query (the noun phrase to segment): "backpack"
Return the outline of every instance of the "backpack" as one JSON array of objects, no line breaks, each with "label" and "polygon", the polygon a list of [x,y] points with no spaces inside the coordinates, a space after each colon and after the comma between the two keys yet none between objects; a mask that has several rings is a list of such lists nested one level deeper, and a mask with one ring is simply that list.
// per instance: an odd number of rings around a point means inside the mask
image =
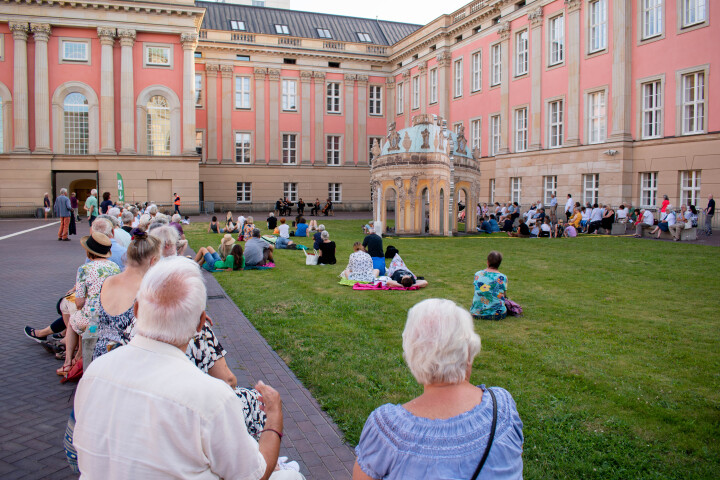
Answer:
[{"label": "backpack", "polygon": [[507,309],[507,314],[510,316],[523,316],[523,310],[521,306],[517,303],[513,301],[506,297],[504,300],[505,305]]}]

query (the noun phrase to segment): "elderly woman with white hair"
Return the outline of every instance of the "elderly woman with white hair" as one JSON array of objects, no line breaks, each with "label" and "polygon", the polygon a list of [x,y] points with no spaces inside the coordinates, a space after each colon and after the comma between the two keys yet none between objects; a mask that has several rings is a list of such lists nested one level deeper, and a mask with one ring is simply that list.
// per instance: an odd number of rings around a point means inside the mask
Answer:
[{"label": "elderly woman with white hair", "polygon": [[154,224],[147,230],[150,235],[160,239],[162,243],[161,252],[162,257],[167,257],[182,254],[187,246],[187,240],[181,240],[177,230],[173,227],[168,225],[161,225],[157,226]]},{"label": "elderly woman with white hair", "polygon": [[474,331],[472,318],[469,312],[449,300],[427,299],[410,309],[403,335],[404,357],[414,377],[423,387],[422,395],[402,405],[385,404],[373,411],[366,422],[356,450],[357,458],[353,473],[354,480],[381,479],[447,479],[451,478],[474,479],[522,479],[522,453],[523,441],[522,424],[515,403],[509,392],[499,387],[476,386],[470,383],[473,359],[480,350],[480,338]]}]

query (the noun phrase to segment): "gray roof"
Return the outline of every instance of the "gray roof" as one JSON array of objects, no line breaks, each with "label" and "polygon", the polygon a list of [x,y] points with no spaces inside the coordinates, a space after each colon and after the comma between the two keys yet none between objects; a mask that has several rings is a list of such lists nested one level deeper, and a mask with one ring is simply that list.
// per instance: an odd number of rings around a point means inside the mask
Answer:
[{"label": "gray roof", "polygon": [[373,44],[382,45],[392,45],[421,27],[421,25],[317,13],[282,9],[200,1],[196,1],[196,6],[205,8],[206,10],[201,29],[231,31],[230,20],[244,21],[246,32],[260,34],[276,34],[275,25],[288,25],[290,36],[316,39],[321,38],[316,30],[320,28],[329,30],[333,40],[348,42],[360,42],[357,32],[369,34]]}]

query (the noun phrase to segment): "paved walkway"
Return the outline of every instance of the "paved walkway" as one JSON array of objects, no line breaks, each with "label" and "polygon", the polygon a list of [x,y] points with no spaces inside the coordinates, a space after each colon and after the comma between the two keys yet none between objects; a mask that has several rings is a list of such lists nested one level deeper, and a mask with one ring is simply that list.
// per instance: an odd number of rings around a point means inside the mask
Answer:
[{"label": "paved walkway", "polygon": [[[56,301],[74,282],[75,272],[84,255],[79,243],[79,237],[88,233],[87,223],[78,225],[78,236],[72,237],[72,242],[58,242],[56,238],[57,224],[6,238],[2,238],[14,233],[53,223],[49,220],[0,220],[0,265],[5,281],[0,303],[0,354],[6,368],[0,378],[0,476],[3,480],[18,479],[53,479],[76,478],[68,469],[62,444],[64,430],[72,404],[72,397],[76,384],[61,384],[54,371],[61,363],[21,333],[26,324],[37,327],[45,326],[58,316],[55,310]],[[281,454],[299,462],[303,473],[309,479],[350,479],[354,457],[352,449],[343,442],[340,432],[306,389],[224,292],[212,275],[205,273],[208,292],[208,310],[215,323],[214,329],[228,353],[226,358],[240,385],[249,384],[261,379],[278,390],[283,398],[285,426]]]}]

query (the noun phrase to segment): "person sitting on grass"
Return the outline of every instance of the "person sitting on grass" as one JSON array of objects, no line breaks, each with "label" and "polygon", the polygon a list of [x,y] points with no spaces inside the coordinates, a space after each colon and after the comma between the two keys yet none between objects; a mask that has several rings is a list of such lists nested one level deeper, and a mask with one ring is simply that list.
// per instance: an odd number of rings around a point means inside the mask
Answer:
[{"label": "person sitting on grass", "polygon": [[211,247],[201,247],[198,251],[194,260],[207,271],[212,272],[220,270],[239,270],[244,267],[243,252],[241,245],[235,243],[235,239],[229,234],[225,234],[222,240],[217,252]]},{"label": "person sitting on grass", "polygon": [[232,212],[228,211],[226,217],[226,222],[225,227],[220,229],[220,233],[240,233],[241,225],[233,223],[233,217]]},{"label": "person sitting on grass", "polygon": [[307,234],[308,226],[304,217],[300,216],[297,221],[295,235],[297,237],[307,237]]},{"label": "person sitting on grass", "polygon": [[582,220],[582,215],[578,208],[577,207],[573,207],[573,211],[571,216],[568,221],[568,224],[574,226],[576,230],[580,228],[580,224]]},{"label": "person sitting on grass", "polygon": [[576,227],[572,224],[568,224],[564,229],[564,230],[562,234],[563,236],[569,238],[573,238],[577,237],[577,231]]},{"label": "person sitting on grass", "polygon": [[508,232],[509,237],[526,238],[530,238],[530,231],[528,226],[523,218],[519,218],[519,224],[518,228],[516,232]]},{"label": "person sitting on grass", "polygon": [[446,299],[428,299],[417,304],[409,310],[402,338],[403,357],[416,381],[423,386],[423,394],[404,404],[385,404],[373,411],[365,423],[356,451],[357,458],[353,471],[353,480],[386,479],[474,478],[474,473],[484,457],[480,479],[521,479],[523,474],[523,425],[511,394],[504,388],[470,384],[473,362],[480,349],[481,339],[475,332],[472,318],[468,311]]},{"label": "person sitting on grass", "polygon": [[242,240],[245,241],[249,240],[252,236],[252,232],[255,228],[254,222],[254,218],[252,216],[248,216],[245,220],[244,226],[242,228]]},{"label": "person sitting on grass", "polygon": [[345,270],[341,274],[342,277],[352,281],[370,283],[374,281],[376,277],[380,274],[378,269],[373,269],[373,259],[365,250],[364,246],[359,242],[355,242],[353,246],[353,251],[350,255],[348,264]]},{"label": "person sitting on grass", "polygon": [[267,219],[267,226],[268,230],[273,231],[277,226],[277,219],[274,214],[273,212],[269,212],[269,216]]},{"label": "person sitting on grass", "polygon": [[268,263],[273,261],[273,253],[274,247],[270,244],[261,238],[261,233],[259,229],[255,228],[252,233],[252,237],[245,243],[245,264],[247,267],[256,266],[264,266]]},{"label": "person sitting on grass", "polygon": [[326,230],[324,224],[320,224],[317,228],[317,232],[313,235],[313,241],[314,239],[313,247],[315,250],[319,250],[320,246],[323,241],[322,236],[322,232]]},{"label": "person sitting on grass", "polygon": [[374,221],[369,221],[368,223],[363,226],[363,234],[367,235],[372,227],[373,229],[374,227]]},{"label": "person sitting on grass", "polygon": [[220,233],[218,228],[217,217],[213,216],[210,221],[207,233]]},{"label": "person sitting on grass", "polygon": [[366,249],[372,260],[373,268],[378,270],[380,275],[385,275],[386,267],[384,250],[383,249],[383,244],[382,237],[376,234],[375,229],[371,228],[368,235],[363,239],[362,246]]},{"label": "person sitting on grass", "polygon": [[506,216],[502,222],[502,227],[501,231],[506,232],[512,232],[513,230],[513,219],[512,219],[510,215]]},{"label": "person sitting on grass", "polygon": [[279,235],[277,238],[275,246],[278,249],[288,249],[295,248],[293,241],[290,240],[290,232],[289,227],[286,223],[286,220],[283,216],[280,220],[279,231]]},{"label": "person sitting on grass", "polygon": [[558,219],[558,223],[555,224],[552,228],[551,237],[554,238],[559,238],[563,236],[564,229],[565,227],[564,223],[562,219]]},{"label": "person sitting on grass", "polygon": [[478,319],[495,320],[499,320],[504,319],[507,315],[507,309],[504,301],[506,294],[508,283],[507,277],[498,270],[502,261],[502,254],[496,251],[492,251],[488,254],[487,261],[487,268],[483,270],[476,272],[474,278],[474,286],[475,290],[472,305],[470,311],[474,318]]},{"label": "person sitting on grass", "polygon": [[551,237],[551,233],[552,231],[549,218],[544,218],[544,220],[540,225],[539,237],[547,237],[547,238]]},{"label": "person sitting on grass", "polygon": [[321,233],[321,239],[322,241],[319,246],[318,259],[318,264],[328,265],[327,264],[333,265],[337,263],[335,254],[336,250],[336,245],[334,241],[330,241],[328,232],[324,230]]}]

